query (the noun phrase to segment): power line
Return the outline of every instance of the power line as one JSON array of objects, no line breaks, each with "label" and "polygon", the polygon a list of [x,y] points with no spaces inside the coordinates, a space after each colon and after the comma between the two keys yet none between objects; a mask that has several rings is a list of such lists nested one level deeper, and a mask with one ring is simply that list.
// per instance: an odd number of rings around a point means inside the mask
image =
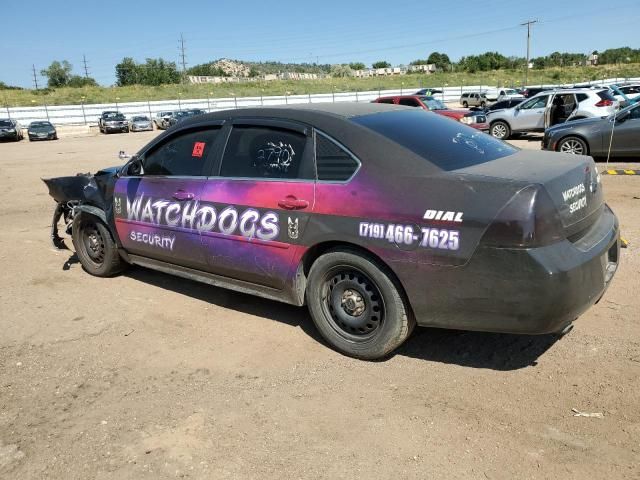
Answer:
[{"label": "power line", "polygon": [[519,25],[523,26],[527,26],[527,52],[526,56],[525,75],[524,85],[526,86],[528,83],[528,74],[530,59],[530,45],[531,29],[531,25],[532,25],[538,22],[538,20],[530,20],[526,22]]},{"label": "power line", "polygon": [[85,78],[89,78],[89,76],[87,62],[85,54],[83,54],[83,61],[85,76]]}]

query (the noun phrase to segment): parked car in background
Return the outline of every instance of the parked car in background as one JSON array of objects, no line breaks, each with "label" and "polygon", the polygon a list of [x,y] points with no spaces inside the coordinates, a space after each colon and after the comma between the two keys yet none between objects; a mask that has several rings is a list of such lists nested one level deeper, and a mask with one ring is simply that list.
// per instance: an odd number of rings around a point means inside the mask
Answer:
[{"label": "parked car in background", "polygon": [[415,93],[414,95],[425,96],[432,96],[438,94],[444,94],[443,90],[439,89],[423,88]]},{"label": "parked car in background", "polygon": [[101,132],[106,134],[112,132],[129,132],[129,124],[126,118],[122,113],[115,111],[104,111],[99,119],[98,125]]},{"label": "parked car in background", "polygon": [[191,109],[186,111],[191,115],[189,116],[194,116],[206,114],[207,113],[205,110],[199,109]]},{"label": "parked car in background", "polygon": [[526,99],[523,97],[519,98],[499,101],[492,104],[484,108],[485,114],[493,111],[511,108],[516,106],[523,102]]},{"label": "parked car in background", "polygon": [[608,116],[615,112],[619,105],[607,89],[562,89],[550,91],[544,91],[512,108],[494,111],[487,114],[491,135],[502,140],[508,139],[513,133],[526,132],[542,132],[548,127],[571,120],[586,118]]},{"label": "parked car in background", "polygon": [[183,121],[188,118],[195,116],[200,115],[207,113],[203,110],[199,109],[190,109],[186,110],[174,112],[167,122],[167,127],[173,126]]},{"label": "parked car in background", "polygon": [[516,89],[510,88],[504,88],[498,90],[498,94],[496,100],[497,101],[509,100],[516,99],[525,99],[524,95],[520,94]]},{"label": "parked car in background", "polygon": [[58,140],[57,132],[54,126],[48,121],[35,121],[30,123],[27,133],[30,141],[39,140]]},{"label": "parked car in background", "polygon": [[[308,308],[312,320],[327,343],[342,353],[364,359],[381,359],[400,346],[417,326],[525,334],[565,333],[576,319],[603,296],[618,267],[620,255],[619,223],[606,203],[596,166],[591,158],[515,148],[461,124],[420,109],[370,103],[337,103],[229,110],[187,120],[152,140],[124,165],[90,174],[44,179],[56,203],[52,227],[63,217],[83,270],[97,277],[115,276],[131,264]],[[69,295],[74,308],[91,308],[92,299]],[[54,229],[51,239],[60,244]]]},{"label": "parked car in background", "polygon": [[623,106],[627,106],[627,104],[630,100],[633,103],[640,101],[640,85],[636,84],[631,85],[620,85],[612,86],[613,90],[612,94]]},{"label": "parked car in background", "polygon": [[11,119],[0,119],[0,140],[10,140],[19,141],[23,139],[24,135],[22,131],[22,127],[18,121]]},{"label": "parked car in background", "polygon": [[528,87],[523,90],[522,95],[527,98],[530,98],[544,91],[554,90],[550,87]]},{"label": "parked car in background", "polygon": [[399,96],[391,96],[381,97],[375,100],[374,103],[392,104],[412,107],[416,107],[431,111],[443,116],[453,119],[477,129],[487,131],[489,127],[487,122],[486,115],[483,111],[478,111],[449,109],[439,100],[429,96],[411,95]]},{"label": "parked car in background", "polygon": [[543,149],[580,155],[590,155],[596,157],[607,157],[611,144],[611,156],[624,157],[634,157],[640,159],[640,102],[625,108],[614,114],[604,118],[593,118],[578,120],[554,126],[546,130],[542,144]]},{"label": "parked car in background", "polygon": [[161,111],[163,112],[158,112],[154,118],[154,124],[155,122],[157,128],[160,129],[164,129],[168,128],[168,120],[173,116],[174,112],[170,111]]},{"label": "parked car in background", "polygon": [[131,118],[130,128],[132,132],[141,131],[153,131],[153,124],[149,117],[145,116],[135,116]]},{"label": "parked car in background", "polygon": [[474,106],[485,107],[489,102],[489,101],[485,93],[475,92],[468,92],[462,94],[460,98],[459,102],[462,106],[466,108],[470,106]]}]

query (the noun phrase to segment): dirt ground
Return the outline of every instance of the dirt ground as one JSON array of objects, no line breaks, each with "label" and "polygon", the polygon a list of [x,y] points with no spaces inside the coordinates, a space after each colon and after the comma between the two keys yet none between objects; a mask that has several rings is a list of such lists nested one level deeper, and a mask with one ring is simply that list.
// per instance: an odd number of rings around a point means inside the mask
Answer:
[{"label": "dirt ground", "polygon": [[[320,341],[306,310],[215,288],[137,268],[113,279],[97,279],[85,273],[69,251],[55,251],[49,242],[49,223],[54,205],[39,177],[74,174],[118,164],[117,151],[135,152],[157,132],[62,139],[56,142],[0,144],[0,478],[107,479],[207,478],[226,479],[340,478],[491,479],[640,479],[640,176],[603,176],[606,198],[621,220],[622,232],[631,244],[623,253],[619,270],[605,298],[577,321],[575,329],[561,340],[551,336],[531,337],[419,329],[393,357],[379,362],[356,361],[332,351]],[[526,148],[540,148],[536,137],[514,142]],[[602,414],[603,418],[575,417],[571,410]]]}]

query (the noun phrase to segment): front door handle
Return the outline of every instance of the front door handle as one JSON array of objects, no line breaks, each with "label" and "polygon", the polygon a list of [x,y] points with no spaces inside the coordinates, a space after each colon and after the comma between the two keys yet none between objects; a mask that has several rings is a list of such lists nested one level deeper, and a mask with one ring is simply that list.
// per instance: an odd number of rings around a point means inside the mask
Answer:
[{"label": "front door handle", "polygon": [[183,191],[184,190],[178,190],[172,196],[174,199],[180,201],[191,200],[196,196],[192,193]]},{"label": "front door handle", "polygon": [[278,200],[278,205],[282,208],[289,210],[293,210],[304,209],[309,206],[309,202],[303,199],[297,199],[294,195],[290,195],[279,201]]}]

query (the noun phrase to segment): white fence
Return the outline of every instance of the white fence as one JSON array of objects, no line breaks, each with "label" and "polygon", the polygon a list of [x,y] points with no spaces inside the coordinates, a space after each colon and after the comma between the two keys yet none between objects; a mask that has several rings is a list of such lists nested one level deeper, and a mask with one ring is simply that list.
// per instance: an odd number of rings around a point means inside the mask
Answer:
[{"label": "white fence", "polygon": [[[292,104],[335,102],[369,102],[383,95],[391,95],[412,94],[421,88],[419,86],[392,90],[377,90],[361,92],[333,93],[281,96],[214,98],[120,103],[25,107],[7,107],[0,110],[0,115],[4,116],[6,110],[7,117],[18,120],[24,127],[32,121],[47,119],[56,125],[71,124],[96,124],[101,112],[107,110],[117,110],[129,117],[136,115],[146,115],[152,117],[160,111],[181,110],[196,108],[211,112],[235,108]],[[457,101],[462,93],[476,91],[495,91],[496,87],[484,85],[432,88],[443,91],[433,96],[447,102]],[[640,83],[640,78],[612,78],[579,84],[606,85],[631,81]],[[547,87],[558,85],[541,85]]]}]

